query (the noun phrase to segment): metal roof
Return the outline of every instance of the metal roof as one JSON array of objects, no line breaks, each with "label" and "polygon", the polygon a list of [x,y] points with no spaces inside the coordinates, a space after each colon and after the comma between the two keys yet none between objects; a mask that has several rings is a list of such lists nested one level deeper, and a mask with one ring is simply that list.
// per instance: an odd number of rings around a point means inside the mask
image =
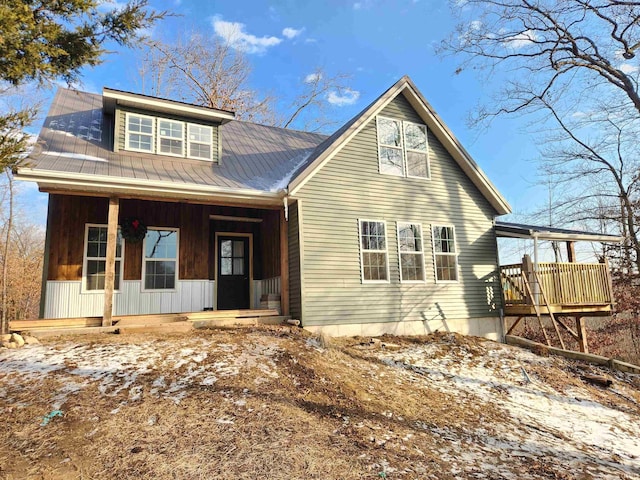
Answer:
[{"label": "metal roof", "polygon": [[179,185],[262,192],[275,192],[286,188],[292,175],[320,143],[325,139],[325,135],[272,127],[234,120],[218,127],[224,144],[220,164],[199,160],[127,151],[113,152],[113,116],[104,114],[102,95],[60,88],[57,92],[33,152],[18,170],[18,178],[28,179],[46,175],[54,183],[54,176],[93,176],[97,181],[102,177],[111,181],[117,178],[154,182],[171,182]]},{"label": "metal roof", "polygon": [[619,236],[561,228],[545,226],[540,226],[500,221],[496,221],[495,226],[496,236],[506,238],[536,238],[540,240],[571,241],[585,241],[611,243],[619,243],[624,239]]}]

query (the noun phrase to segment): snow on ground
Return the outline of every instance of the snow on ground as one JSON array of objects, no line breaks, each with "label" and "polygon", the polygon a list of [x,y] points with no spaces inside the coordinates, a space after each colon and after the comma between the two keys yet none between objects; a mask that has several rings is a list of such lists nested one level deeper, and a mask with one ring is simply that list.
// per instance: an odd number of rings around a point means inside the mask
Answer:
[{"label": "snow on ground", "polygon": [[[481,357],[468,351],[465,345],[448,346],[440,344],[426,344],[407,347],[397,351],[382,351],[378,356],[385,364],[400,369],[404,374],[419,378],[429,388],[434,388],[450,396],[452,403],[494,403],[515,421],[509,424],[499,423],[475,430],[472,435],[479,441],[465,445],[465,452],[459,457],[460,463],[483,463],[484,459],[505,454],[534,458],[542,455],[558,459],[558,464],[573,474],[582,471],[586,478],[618,479],[622,477],[640,478],[640,416],[593,400],[587,386],[572,385],[563,390],[555,388],[531,373],[535,369],[552,367],[559,359],[540,357],[528,351],[488,342],[482,347],[488,350]],[[518,478],[501,471],[505,478]],[[491,463],[485,463],[485,468],[492,469]],[[448,456],[452,452],[448,450],[441,453]],[[530,378],[530,383],[525,375],[525,370]]]}]

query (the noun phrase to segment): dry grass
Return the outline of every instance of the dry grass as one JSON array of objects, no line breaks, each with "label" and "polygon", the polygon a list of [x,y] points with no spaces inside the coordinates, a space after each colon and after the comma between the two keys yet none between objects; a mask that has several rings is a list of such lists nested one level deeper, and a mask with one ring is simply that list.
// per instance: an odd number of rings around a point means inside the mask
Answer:
[{"label": "dry grass", "polygon": [[[65,414],[44,427],[39,424],[69,380],[74,364],[48,375],[42,382],[31,382],[0,371],[0,411],[4,419],[0,434],[0,478],[79,479],[203,478],[266,479],[459,478],[451,472],[450,461],[437,452],[452,442],[448,435],[474,442],[474,428],[481,424],[486,431],[510,419],[495,404],[471,402],[461,405],[437,390],[415,385],[417,372],[407,375],[393,374],[389,366],[378,359],[365,339],[330,339],[313,337],[299,329],[271,327],[205,330],[166,339],[152,336],[158,346],[175,341],[175,347],[202,345],[205,341],[217,346],[261,344],[276,344],[279,352],[273,356],[276,374],[265,380],[263,365],[250,365],[239,374],[222,377],[212,384],[190,383],[185,386],[186,395],[178,402],[153,394],[160,373],[169,385],[186,374],[187,365],[172,370],[148,372],[135,379],[141,396],[133,399],[127,388],[105,395],[96,381],[66,396],[61,409]],[[426,338],[388,339],[406,346],[414,343],[437,342],[443,355],[453,349],[483,355],[483,340],[450,335],[436,335]],[[151,340],[147,336],[101,336],[50,341],[49,347],[58,348],[73,341],[89,348],[113,343],[135,345]],[[514,466],[536,474],[538,478],[575,478],[559,476],[553,458],[519,458]],[[222,359],[212,350],[202,364],[213,365]],[[554,381],[552,373],[543,368],[530,372]],[[487,471],[482,478],[502,478]]]}]

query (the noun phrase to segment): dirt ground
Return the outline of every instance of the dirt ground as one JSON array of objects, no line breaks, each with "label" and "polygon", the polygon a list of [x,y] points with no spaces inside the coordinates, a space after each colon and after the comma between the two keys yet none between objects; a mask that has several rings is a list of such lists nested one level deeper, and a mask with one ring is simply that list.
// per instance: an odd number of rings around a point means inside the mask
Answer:
[{"label": "dirt ground", "polygon": [[[108,335],[58,338],[17,350],[0,350],[0,479],[201,479],[222,478],[245,479],[353,479],[396,478],[459,479],[640,479],[640,378],[555,358],[539,357],[525,350],[479,339],[449,334],[415,337],[327,339],[290,327],[247,327],[203,330],[181,335]],[[605,375],[614,381],[607,390],[585,383],[580,376],[587,372]]]}]

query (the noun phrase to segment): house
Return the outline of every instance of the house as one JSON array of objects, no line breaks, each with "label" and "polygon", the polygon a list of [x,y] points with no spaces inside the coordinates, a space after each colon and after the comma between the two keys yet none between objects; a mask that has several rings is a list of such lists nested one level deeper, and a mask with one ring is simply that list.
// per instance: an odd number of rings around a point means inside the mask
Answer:
[{"label": "house", "polygon": [[511,208],[407,76],[402,78],[330,137],[234,120],[234,113],[106,88],[101,95],[61,89],[57,92],[33,154],[16,172],[17,179],[35,181],[49,196],[41,317],[52,318],[123,315],[259,308],[262,294],[280,296],[282,313],[300,319],[305,328],[340,335],[392,333],[407,334],[444,330],[494,337],[501,336],[501,284],[499,280],[495,220]]}]

